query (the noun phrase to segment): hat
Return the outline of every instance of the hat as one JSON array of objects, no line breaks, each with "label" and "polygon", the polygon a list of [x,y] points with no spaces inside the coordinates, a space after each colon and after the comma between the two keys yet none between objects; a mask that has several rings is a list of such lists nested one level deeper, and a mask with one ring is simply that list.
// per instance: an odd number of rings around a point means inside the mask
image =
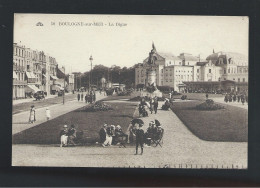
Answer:
[{"label": "hat", "polygon": [[115,125],[111,125],[111,127],[115,128]]},{"label": "hat", "polygon": [[106,124],[102,125],[105,127],[108,125]]},{"label": "hat", "polygon": [[31,105],[31,107],[34,107],[34,105]]},{"label": "hat", "polygon": [[69,126],[65,125],[64,124],[64,128],[67,128]]},{"label": "hat", "polygon": [[119,125],[117,125],[116,128],[120,129],[122,127]]}]

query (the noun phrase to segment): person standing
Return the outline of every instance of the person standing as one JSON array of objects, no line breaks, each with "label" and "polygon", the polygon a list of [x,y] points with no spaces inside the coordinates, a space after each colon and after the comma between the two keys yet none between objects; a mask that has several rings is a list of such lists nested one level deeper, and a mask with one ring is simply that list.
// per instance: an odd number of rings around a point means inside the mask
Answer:
[{"label": "person standing", "polygon": [[206,100],[207,100],[209,95],[208,94],[207,92],[206,94]]},{"label": "person standing", "polygon": [[46,111],[46,115],[47,121],[50,120],[51,117],[49,108],[47,106]]},{"label": "person standing", "polygon": [[154,101],[151,97],[150,102],[150,109],[152,115],[154,108]]},{"label": "person standing", "polygon": [[77,98],[79,102],[80,100],[80,93],[78,93]]},{"label": "person standing", "polygon": [[85,97],[85,101],[87,104],[88,100],[88,95],[86,93]]},{"label": "person standing", "polygon": [[158,101],[157,97],[155,97],[154,102],[154,109],[156,115],[157,113],[158,105]]},{"label": "person standing", "polygon": [[144,141],[145,137],[144,139],[145,134],[143,129],[142,128],[143,124],[140,123],[138,128],[137,129],[135,134],[136,136],[136,151],[135,155],[139,154],[138,153],[138,148],[140,144],[141,150],[141,156],[143,153]]},{"label": "person standing", "polygon": [[30,111],[29,119],[29,123],[34,123],[36,120],[36,116],[35,118],[36,114],[35,110],[34,105],[32,105]]},{"label": "person standing", "polygon": [[96,94],[93,90],[93,100],[95,103],[96,99]]},{"label": "person standing", "polygon": [[81,101],[83,101],[83,98],[84,96],[82,91],[81,97]]}]

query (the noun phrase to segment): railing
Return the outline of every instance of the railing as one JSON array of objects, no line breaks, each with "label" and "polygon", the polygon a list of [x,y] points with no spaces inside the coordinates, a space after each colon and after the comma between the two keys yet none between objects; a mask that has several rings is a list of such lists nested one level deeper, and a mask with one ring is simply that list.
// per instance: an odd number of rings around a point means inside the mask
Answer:
[{"label": "railing", "polygon": [[25,71],[26,69],[26,67],[24,66],[13,65],[13,70],[16,71]]}]

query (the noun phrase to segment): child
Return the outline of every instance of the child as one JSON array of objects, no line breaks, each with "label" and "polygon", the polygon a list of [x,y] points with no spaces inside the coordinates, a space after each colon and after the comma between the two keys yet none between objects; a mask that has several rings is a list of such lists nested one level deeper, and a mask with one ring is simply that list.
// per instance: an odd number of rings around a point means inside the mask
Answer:
[{"label": "child", "polygon": [[50,118],[51,117],[49,108],[46,108],[46,114],[47,122]]}]

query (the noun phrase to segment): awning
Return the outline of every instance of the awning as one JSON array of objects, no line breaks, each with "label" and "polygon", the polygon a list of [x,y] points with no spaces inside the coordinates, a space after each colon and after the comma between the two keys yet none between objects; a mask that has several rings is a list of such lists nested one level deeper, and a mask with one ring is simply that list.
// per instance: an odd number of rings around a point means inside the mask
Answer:
[{"label": "awning", "polygon": [[63,90],[65,89],[63,88],[58,85],[52,85],[52,90],[58,91]]},{"label": "awning", "polygon": [[25,89],[25,92],[31,92],[35,93],[36,92],[41,90],[34,85],[27,85]]},{"label": "awning", "polygon": [[51,79],[55,80],[59,79],[55,76],[51,76],[53,75],[49,76],[51,77]]},{"label": "awning", "polygon": [[13,70],[13,79],[18,79],[17,75]]},{"label": "awning", "polygon": [[34,74],[35,73],[27,72],[26,71],[26,76],[31,79],[32,79],[36,78]]}]

